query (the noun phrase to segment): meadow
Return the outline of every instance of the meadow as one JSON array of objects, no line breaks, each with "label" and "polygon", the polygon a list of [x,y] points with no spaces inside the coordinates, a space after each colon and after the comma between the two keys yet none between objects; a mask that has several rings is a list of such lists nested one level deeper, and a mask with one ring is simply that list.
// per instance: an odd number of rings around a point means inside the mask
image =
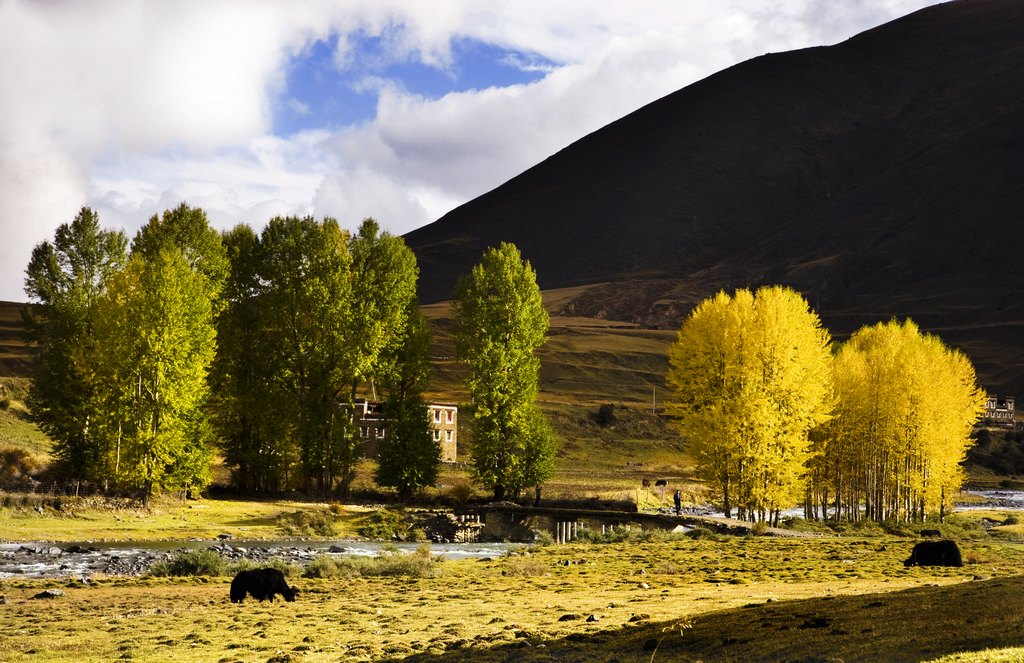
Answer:
[{"label": "meadow", "polygon": [[[94,578],[89,581],[11,579],[0,581],[0,660],[292,661],[383,660],[445,661],[914,660],[994,660],[999,650],[1006,661],[1024,658],[1024,544],[986,540],[961,543],[967,563],[963,568],[903,568],[912,540],[892,537],[828,537],[801,539],[660,536],[652,540],[523,547],[497,559],[433,561],[430,572],[400,576],[303,577],[296,569],[288,581],[301,590],[295,603],[228,602],[229,577],[185,577]],[[32,598],[48,587],[65,593],[52,599]]]}]

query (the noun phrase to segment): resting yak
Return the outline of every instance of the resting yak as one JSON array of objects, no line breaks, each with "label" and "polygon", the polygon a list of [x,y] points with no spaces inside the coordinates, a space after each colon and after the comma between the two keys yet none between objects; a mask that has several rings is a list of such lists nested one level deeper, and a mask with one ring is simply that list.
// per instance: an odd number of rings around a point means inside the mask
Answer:
[{"label": "resting yak", "polygon": [[908,559],[904,561],[904,567],[917,566],[952,566],[959,567],[963,566],[961,555],[956,543],[951,540],[939,540],[937,541],[922,541],[915,545]]},{"label": "resting yak", "polygon": [[285,580],[283,573],[277,569],[269,567],[240,571],[232,581],[230,591],[230,598],[233,603],[241,603],[248,594],[260,601],[269,600],[273,602],[275,594],[279,594],[284,597],[286,601],[293,602],[299,590],[294,587],[289,587]]}]

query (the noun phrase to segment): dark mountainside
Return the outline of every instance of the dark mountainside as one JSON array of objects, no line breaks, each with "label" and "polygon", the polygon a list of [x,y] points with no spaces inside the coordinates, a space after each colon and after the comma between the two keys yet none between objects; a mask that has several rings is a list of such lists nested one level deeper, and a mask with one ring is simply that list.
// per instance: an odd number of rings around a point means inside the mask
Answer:
[{"label": "dark mountainside", "polygon": [[674,326],[695,302],[719,289],[782,282],[803,291],[835,336],[842,337],[863,324],[907,316],[972,356],[983,384],[992,391],[1021,393],[1024,383],[1024,272],[1019,263],[1024,245],[1024,3],[1013,0],[960,0],[919,11],[835,45],[762,56],[725,70],[651,104],[586,137],[501,186],[405,237],[420,259],[423,302],[450,298],[456,279],[478,261],[482,250],[501,241],[513,241],[533,264],[543,290],[579,286],[565,312]]}]

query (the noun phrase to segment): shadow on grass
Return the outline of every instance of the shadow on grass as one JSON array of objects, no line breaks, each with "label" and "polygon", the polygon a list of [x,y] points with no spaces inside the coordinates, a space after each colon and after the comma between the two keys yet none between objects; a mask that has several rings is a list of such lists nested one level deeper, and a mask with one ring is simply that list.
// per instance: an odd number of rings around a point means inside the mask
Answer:
[{"label": "shadow on grass", "polygon": [[419,662],[472,661],[821,661],[922,661],[960,652],[978,652],[986,649],[1024,646],[1024,577],[978,580],[948,586],[928,586],[895,592],[752,604],[745,607],[659,623],[651,623],[593,632],[581,621],[581,632],[550,642],[526,637],[511,643],[489,647],[483,642],[452,643],[458,647],[442,653],[422,653],[402,660]]}]

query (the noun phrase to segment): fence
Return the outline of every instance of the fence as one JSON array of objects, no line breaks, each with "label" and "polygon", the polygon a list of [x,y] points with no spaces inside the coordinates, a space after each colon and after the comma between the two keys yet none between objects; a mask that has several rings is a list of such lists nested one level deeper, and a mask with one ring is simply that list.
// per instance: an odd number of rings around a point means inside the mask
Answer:
[{"label": "fence", "polygon": [[4,493],[21,494],[64,496],[94,496],[101,495],[106,496],[115,495],[114,491],[107,490],[102,485],[85,482],[53,482],[19,481],[17,482],[0,482],[0,492]]}]

